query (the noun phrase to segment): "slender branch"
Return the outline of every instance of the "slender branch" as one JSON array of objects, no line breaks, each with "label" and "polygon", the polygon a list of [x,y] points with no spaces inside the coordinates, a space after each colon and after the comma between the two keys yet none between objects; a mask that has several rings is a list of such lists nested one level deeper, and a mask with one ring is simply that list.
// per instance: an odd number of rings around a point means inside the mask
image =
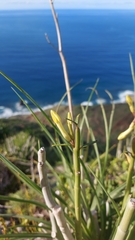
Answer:
[{"label": "slender branch", "polygon": [[[55,12],[54,6],[53,4],[53,0],[50,0],[50,4],[51,8],[54,21],[56,29],[57,36],[58,42],[58,52],[61,59],[63,70],[65,82],[67,94],[68,101],[69,107],[69,112],[71,112],[72,120],[73,118],[73,116],[72,101],[70,89],[69,79],[68,74],[66,62],[65,58],[62,51],[62,43],[60,30],[57,16]],[[49,42],[50,44],[50,39]]]},{"label": "slender branch", "polygon": [[45,36],[47,43],[48,41],[48,45],[49,43],[54,49],[55,50],[58,52],[58,50],[55,46],[50,40],[47,34],[45,32]]},{"label": "slender branch", "polygon": [[[57,204],[54,199],[51,192],[50,186],[48,183],[46,168],[46,162],[45,164],[46,156],[46,155],[44,147],[43,147],[39,149],[38,154],[38,169],[41,186],[44,199],[47,206],[52,212],[54,216],[58,226],[62,234],[64,240],[74,240],[70,231],[67,225],[63,211],[60,205]],[[57,233],[53,231],[53,235]],[[60,237],[59,240],[61,240]]]}]

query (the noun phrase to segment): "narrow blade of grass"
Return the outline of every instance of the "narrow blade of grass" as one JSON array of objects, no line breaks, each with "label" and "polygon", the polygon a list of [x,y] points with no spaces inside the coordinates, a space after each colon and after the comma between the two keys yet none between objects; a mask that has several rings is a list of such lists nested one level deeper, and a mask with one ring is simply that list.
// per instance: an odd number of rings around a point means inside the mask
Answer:
[{"label": "narrow blade of grass", "polygon": [[101,187],[105,193],[108,197],[108,198],[111,202],[114,208],[118,215],[119,216],[120,216],[120,212],[117,205],[113,199],[112,199],[110,195],[106,190],[101,182],[96,176],[92,170],[88,167],[93,176],[94,176]]},{"label": "narrow blade of grass", "polygon": [[29,240],[34,238],[34,239],[39,237],[43,238],[52,239],[51,235],[50,234],[42,233],[38,232],[40,233],[22,233],[8,234],[2,234],[0,235],[0,239],[13,239],[11,240],[16,239],[29,239]]},{"label": "narrow blade of grass", "polygon": [[38,223],[42,222],[42,223],[46,225],[46,229],[50,229],[49,230],[51,229],[51,225],[50,224],[49,225],[47,221],[42,218],[35,217],[27,215],[23,215],[15,214],[17,215],[13,214],[0,214],[0,217],[13,218],[21,219],[25,219],[37,222]]},{"label": "narrow blade of grass", "polygon": [[41,188],[33,182],[32,182],[30,178],[25,175],[27,174],[25,174],[17,167],[11,162],[3,156],[0,153],[0,158],[1,160],[8,168],[13,174],[23,182],[29,187],[31,188],[39,194],[42,195]]},{"label": "narrow blade of grass", "polygon": [[17,198],[12,197],[3,195],[0,195],[0,200],[9,201],[20,202],[21,203],[32,204],[37,206],[41,208],[48,209],[48,208],[45,204],[32,200],[28,200]]}]

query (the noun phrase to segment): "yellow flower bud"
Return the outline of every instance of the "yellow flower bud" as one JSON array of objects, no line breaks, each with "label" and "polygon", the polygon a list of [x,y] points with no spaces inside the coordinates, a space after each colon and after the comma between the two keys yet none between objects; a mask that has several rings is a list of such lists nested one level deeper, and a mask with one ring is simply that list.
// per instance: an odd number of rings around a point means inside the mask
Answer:
[{"label": "yellow flower bud", "polygon": [[76,117],[75,121],[78,125],[79,122],[79,119],[80,115],[79,113]]},{"label": "yellow flower bud", "polygon": [[132,98],[128,95],[126,97],[126,101],[128,104],[129,105],[133,104],[133,102]]},{"label": "yellow flower bud", "polygon": [[61,118],[60,117],[55,111],[52,110],[50,111],[53,122],[56,124],[60,122],[61,122]]},{"label": "yellow flower bud", "polygon": [[67,124],[72,125],[72,121],[71,112],[68,112],[67,117]]},{"label": "yellow flower bud", "polygon": [[131,113],[135,113],[135,109],[134,106],[131,105],[129,108],[130,108]]},{"label": "yellow flower bud", "polygon": [[68,112],[67,117],[67,124],[69,131],[70,135],[72,138],[73,139],[74,139],[73,126],[72,127],[73,124],[71,114],[72,113]]},{"label": "yellow flower bud", "polygon": [[128,162],[129,165],[131,161],[131,156],[127,155],[129,154],[124,153],[124,155],[125,155]]},{"label": "yellow flower bud", "polygon": [[60,116],[54,111],[52,110],[50,111],[51,115],[53,121],[56,125],[65,139],[70,142],[72,140],[70,136],[64,128],[62,124]]},{"label": "yellow flower bud", "polygon": [[123,132],[118,136],[118,140],[121,140],[125,138],[133,131],[135,124],[133,121],[129,126],[129,128]]},{"label": "yellow flower bud", "polygon": [[135,113],[135,110],[132,98],[128,95],[126,97],[126,102],[128,103],[131,113]]}]

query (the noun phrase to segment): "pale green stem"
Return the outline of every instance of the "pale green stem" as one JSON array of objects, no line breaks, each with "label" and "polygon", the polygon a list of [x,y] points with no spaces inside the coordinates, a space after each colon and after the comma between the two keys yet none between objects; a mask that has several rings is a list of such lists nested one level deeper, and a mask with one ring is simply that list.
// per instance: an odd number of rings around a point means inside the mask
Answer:
[{"label": "pale green stem", "polygon": [[[63,211],[60,205],[57,204],[54,199],[52,195],[50,186],[48,183],[46,167],[45,159],[46,161],[46,155],[44,147],[43,147],[39,149],[38,154],[38,169],[41,186],[44,199],[47,206],[53,214],[55,218],[57,224],[61,232],[62,236],[61,236],[62,238],[59,237],[59,240],[74,240],[70,231],[70,230],[67,225]],[[53,234],[52,232],[54,238],[58,237],[57,236],[57,235],[54,231]],[[54,235],[55,233],[56,235],[55,237]],[[54,222],[53,223],[54,225]]]},{"label": "pale green stem", "polygon": [[131,193],[132,181],[133,172],[134,162],[134,157],[130,156],[129,159],[130,162],[129,163],[128,173],[127,178],[126,185],[125,194],[122,207],[121,212],[122,214],[124,210],[127,203],[128,197],[129,199],[129,194]]},{"label": "pale green stem", "polygon": [[121,221],[117,229],[116,236],[115,234],[114,240],[125,240],[127,236],[130,223],[133,216],[135,212],[135,198],[130,198],[128,202],[124,213]]},{"label": "pale green stem", "polygon": [[80,155],[79,157],[80,149],[80,130],[78,126],[76,126],[75,131],[75,147],[73,149],[73,153],[74,171],[75,177],[74,192],[75,216],[75,236],[76,240],[82,240],[81,220],[81,205],[80,201],[81,195],[81,186],[80,188],[81,180],[80,163]]}]

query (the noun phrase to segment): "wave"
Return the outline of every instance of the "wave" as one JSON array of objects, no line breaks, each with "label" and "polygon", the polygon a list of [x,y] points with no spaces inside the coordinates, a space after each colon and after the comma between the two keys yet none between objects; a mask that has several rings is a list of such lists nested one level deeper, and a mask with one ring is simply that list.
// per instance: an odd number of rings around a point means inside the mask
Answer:
[{"label": "wave", "polygon": [[119,92],[118,95],[118,99],[114,100],[114,103],[117,103],[115,104],[120,103],[125,103],[126,101],[126,96],[129,95],[132,97],[134,96],[134,92],[130,90],[126,90],[122,92]]},{"label": "wave", "polygon": [[[2,106],[0,106],[0,119],[5,118],[9,118],[14,116],[23,115],[30,115],[31,113],[26,107],[25,105],[19,102],[18,102],[14,104],[14,108],[12,109],[8,107]],[[49,104],[42,107],[43,110],[50,109],[56,106],[58,106],[59,103],[57,102],[53,104]],[[35,107],[31,107],[31,108],[33,112],[37,112],[41,111],[39,109]],[[65,103],[64,100],[61,105],[67,106],[68,105],[66,101]]]},{"label": "wave", "polygon": [[[18,102],[16,103],[15,104],[13,109],[12,109],[8,107],[2,106],[0,106],[0,118],[9,118],[13,116],[22,115],[28,115],[32,113],[22,104],[23,103]],[[125,103],[126,101],[126,96],[129,95],[133,97],[134,96],[134,92],[130,90],[126,90],[122,92],[120,92],[117,94],[118,98],[113,100],[114,103],[116,104],[121,103]],[[86,106],[91,106],[98,105],[102,103],[103,104],[110,104],[112,100],[108,101],[107,99],[103,98],[99,98],[93,101],[87,102],[89,101],[84,101],[80,103],[81,105]],[[49,104],[42,107],[43,110],[50,109],[58,105],[59,103],[57,102],[53,104]],[[41,111],[37,108],[32,107],[32,110],[35,112]],[[68,105],[67,102],[62,102],[61,106],[62,105],[66,106]]]},{"label": "wave", "polygon": [[97,105],[102,104],[109,104],[113,101],[115,104],[124,103],[126,102],[126,96],[129,95],[132,97],[134,96],[134,92],[130,90],[124,90],[126,91],[119,92],[117,95],[117,99],[113,99],[109,101],[107,99],[103,98],[99,98],[94,101],[89,101],[91,102],[86,101],[82,102],[81,105],[86,106],[88,105],[89,106]]},{"label": "wave", "polygon": [[12,109],[4,107],[5,106],[0,106],[0,118],[7,118],[13,115],[13,113]]}]

